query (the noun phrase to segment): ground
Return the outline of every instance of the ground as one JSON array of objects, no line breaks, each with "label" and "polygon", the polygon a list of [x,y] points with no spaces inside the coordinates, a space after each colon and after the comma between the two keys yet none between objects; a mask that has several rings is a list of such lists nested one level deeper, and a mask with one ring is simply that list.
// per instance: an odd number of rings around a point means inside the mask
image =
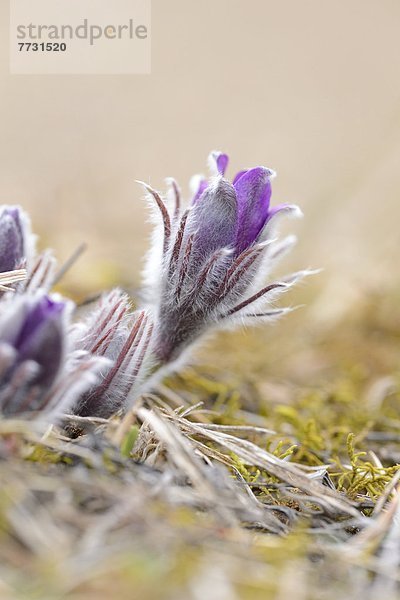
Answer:
[{"label": "ground", "polygon": [[238,599],[317,600],[398,598],[400,575],[399,484],[400,440],[399,393],[400,292],[396,289],[369,290],[337,312],[324,312],[324,297],[315,283],[300,292],[306,305],[275,325],[244,333],[223,332],[196,353],[190,364],[171,374],[155,389],[140,398],[126,416],[117,415],[108,421],[67,417],[60,427],[16,420],[0,421],[0,598],[55,599]]}]

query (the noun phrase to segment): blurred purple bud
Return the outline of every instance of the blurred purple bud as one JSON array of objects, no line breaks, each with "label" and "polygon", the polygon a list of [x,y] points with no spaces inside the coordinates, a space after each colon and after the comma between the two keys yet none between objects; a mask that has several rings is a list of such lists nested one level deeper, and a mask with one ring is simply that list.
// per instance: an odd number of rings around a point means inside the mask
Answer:
[{"label": "blurred purple bud", "polygon": [[35,384],[46,386],[50,386],[57,375],[62,359],[64,343],[62,327],[63,312],[66,306],[65,302],[52,300],[49,296],[44,296],[27,311],[25,318],[14,345],[18,353],[19,361],[32,360],[38,364],[40,368]]},{"label": "blurred purple bud", "polygon": [[13,360],[3,372],[0,382],[0,408],[6,415],[38,409],[38,400],[53,384],[61,368],[65,349],[65,339],[64,312],[66,303],[41,294],[37,294],[33,296],[18,296],[12,303],[6,302],[0,317],[0,343],[4,349],[8,347],[13,356]]},{"label": "blurred purple bud", "polygon": [[24,261],[26,249],[25,230],[23,223],[23,217],[19,208],[11,206],[6,206],[1,210],[0,217],[0,272],[12,271],[22,266]]}]

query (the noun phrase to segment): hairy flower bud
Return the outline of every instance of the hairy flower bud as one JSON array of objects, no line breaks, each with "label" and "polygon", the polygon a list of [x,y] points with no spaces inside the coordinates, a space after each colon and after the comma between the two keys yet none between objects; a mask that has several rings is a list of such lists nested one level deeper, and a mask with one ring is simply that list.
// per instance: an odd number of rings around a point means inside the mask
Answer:
[{"label": "hairy flower bud", "polygon": [[82,416],[97,416],[106,418],[125,407],[132,388],[137,391],[147,372],[148,351],[153,327],[151,317],[146,311],[139,311],[132,313],[128,296],[119,290],[115,289],[102,297],[100,301],[84,322],[77,325],[80,331],[76,347],[85,351],[97,357],[108,359],[108,364],[103,367],[98,384],[84,394],[74,408],[74,412]]},{"label": "hairy flower bud", "polygon": [[0,273],[11,271],[21,268],[26,262],[29,257],[32,238],[30,231],[29,219],[22,209],[16,206],[4,206],[0,208]]},{"label": "hairy flower bud", "polygon": [[271,319],[290,309],[273,309],[266,307],[266,302],[295,283],[306,271],[263,287],[261,281],[275,260],[293,241],[293,236],[279,244],[271,236],[273,219],[279,212],[302,214],[296,206],[280,205],[270,209],[271,181],[275,174],[271,169],[260,167],[240,171],[231,183],[224,176],[229,161],[226,154],[214,151],[210,156],[212,180],[198,179],[190,206],[186,210],[182,209],[178,186],[172,181],[174,202],[172,206],[150,187],[145,186],[155,201],[162,217],[163,234],[154,236],[154,247],[150,253],[146,273],[148,303],[152,305],[156,318],[153,350],[160,365],[176,360],[186,348],[213,327],[262,318]]}]

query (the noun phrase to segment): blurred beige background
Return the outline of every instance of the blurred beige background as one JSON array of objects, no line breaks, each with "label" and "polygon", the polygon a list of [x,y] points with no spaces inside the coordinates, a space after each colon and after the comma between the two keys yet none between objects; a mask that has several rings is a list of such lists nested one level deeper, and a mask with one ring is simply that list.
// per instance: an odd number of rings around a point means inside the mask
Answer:
[{"label": "blurred beige background", "polygon": [[72,290],[83,275],[85,291],[94,291],[104,283],[138,282],[139,259],[146,248],[147,225],[141,191],[133,180],[142,179],[162,188],[165,176],[175,175],[185,191],[191,174],[207,169],[205,161],[210,149],[221,149],[231,154],[231,173],[244,166],[264,164],[277,170],[273,201],[299,203],[305,214],[305,221],[289,225],[301,237],[298,248],[285,267],[323,266],[328,299],[343,303],[344,289],[350,294],[392,279],[398,272],[400,161],[400,2],[396,0],[249,0],[152,0],[152,74],[148,76],[16,76],[8,73],[8,2],[1,1],[0,74],[0,187],[2,202],[23,204],[31,213],[35,228],[54,249],[62,262],[82,240],[89,242],[89,249],[67,281]]}]

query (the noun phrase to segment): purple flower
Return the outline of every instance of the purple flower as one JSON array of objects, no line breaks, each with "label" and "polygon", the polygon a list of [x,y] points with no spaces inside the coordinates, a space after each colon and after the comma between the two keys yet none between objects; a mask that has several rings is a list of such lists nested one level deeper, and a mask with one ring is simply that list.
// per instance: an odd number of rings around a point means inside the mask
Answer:
[{"label": "purple flower", "polygon": [[26,293],[1,299],[0,305],[0,413],[5,416],[25,414],[54,422],[76,405],[83,396],[99,382],[103,370],[109,368],[110,360],[101,356],[94,356],[77,346],[76,334],[69,326],[69,315],[73,306],[71,302],[62,300],[56,295],[49,296],[40,291],[32,294]]},{"label": "purple flower", "polygon": [[266,286],[262,286],[262,280],[269,271],[272,264],[294,241],[292,236],[279,243],[271,237],[277,213],[302,214],[297,207],[290,205],[270,207],[272,170],[264,167],[257,167],[240,171],[231,183],[224,177],[228,162],[227,155],[214,151],[209,158],[213,176],[208,182],[203,177],[198,180],[189,208],[182,210],[179,189],[173,180],[169,197],[164,201],[156,191],[145,185],[162,215],[162,231],[158,227],[154,239],[154,247],[150,253],[146,273],[147,298],[156,315],[154,353],[161,364],[177,359],[185,348],[216,325],[220,326],[237,321],[274,318],[287,310],[265,308],[266,301],[291,286],[304,272]]},{"label": "purple flower", "polygon": [[137,391],[147,371],[148,350],[153,327],[150,315],[145,311],[131,312],[128,297],[117,289],[103,297],[96,309],[92,311],[85,321],[76,322],[71,328],[69,321],[72,303],[47,295],[43,292],[27,293],[5,297],[0,301],[0,414],[6,415],[33,414],[47,420],[58,419],[62,414],[72,410],[79,415],[108,417],[125,406],[133,387]]},{"label": "purple flower", "polygon": [[[269,220],[277,213],[285,209],[289,210],[295,207],[285,204],[270,208],[271,189],[271,180],[275,177],[276,173],[270,169],[260,166],[238,172],[230,185],[224,177],[229,161],[228,155],[218,152],[212,152],[209,160],[212,172],[217,176],[221,176],[214,183],[214,187],[210,189],[210,184],[202,177],[198,183],[197,189],[192,200],[193,205],[199,203],[194,212],[205,213],[211,203],[216,211],[224,206],[224,202],[219,202],[217,196],[221,196],[225,199],[225,205],[230,202],[231,208],[231,215],[230,226],[235,229],[234,239],[225,240],[235,249],[235,253],[238,254],[256,242]],[[206,220],[199,217],[200,230],[202,225],[207,229],[204,233],[206,239],[208,234]],[[201,205],[205,199],[208,200],[206,207],[201,210]],[[219,218],[224,219],[221,213]]]},{"label": "purple flower", "polygon": [[64,355],[64,315],[66,303],[47,296],[41,294],[33,296],[21,296],[11,302],[4,302],[0,316],[0,409],[5,415],[34,410],[40,408],[40,401],[44,394],[52,385],[60,370]]},{"label": "purple flower", "polygon": [[21,268],[25,264],[29,250],[31,234],[30,235],[29,221],[25,213],[18,206],[4,206],[0,208],[0,273],[11,271]]}]

